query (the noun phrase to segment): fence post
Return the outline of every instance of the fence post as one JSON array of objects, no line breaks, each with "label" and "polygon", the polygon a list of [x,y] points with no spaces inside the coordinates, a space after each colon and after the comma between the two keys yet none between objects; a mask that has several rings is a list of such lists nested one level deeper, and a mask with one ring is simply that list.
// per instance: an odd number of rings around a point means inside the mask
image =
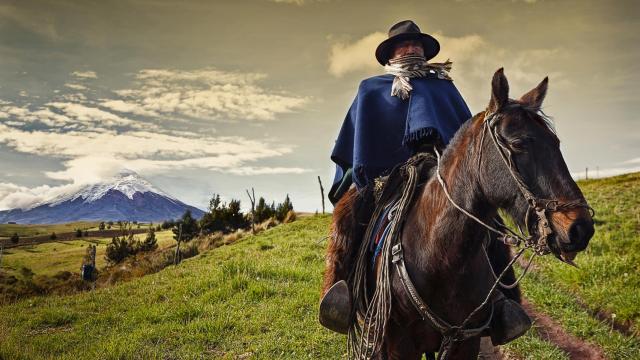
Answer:
[{"label": "fence post", "polygon": [[321,181],[320,176],[318,176],[318,179],[320,187],[322,202],[322,214],[325,214],[325,207],[324,194],[324,190]]},{"label": "fence post", "polygon": [[251,220],[252,229],[252,233],[255,234],[255,194],[253,186],[252,189],[252,194],[249,193],[247,189],[246,190],[248,196],[250,200],[251,204],[252,222]]}]

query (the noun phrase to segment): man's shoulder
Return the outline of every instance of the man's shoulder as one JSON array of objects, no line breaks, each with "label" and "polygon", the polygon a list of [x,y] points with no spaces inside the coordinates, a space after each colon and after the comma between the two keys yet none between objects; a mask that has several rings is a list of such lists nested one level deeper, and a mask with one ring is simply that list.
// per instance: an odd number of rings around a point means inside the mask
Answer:
[{"label": "man's shoulder", "polygon": [[376,91],[382,88],[387,87],[393,82],[393,76],[388,74],[382,74],[384,75],[379,75],[367,78],[361,81],[359,85],[359,93],[365,92]]}]

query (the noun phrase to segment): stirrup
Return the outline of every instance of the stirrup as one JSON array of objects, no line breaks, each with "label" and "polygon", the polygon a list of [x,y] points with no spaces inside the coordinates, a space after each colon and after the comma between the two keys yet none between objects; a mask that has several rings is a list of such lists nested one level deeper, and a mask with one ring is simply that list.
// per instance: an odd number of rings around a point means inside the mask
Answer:
[{"label": "stirrup", "polygon": [[320,302],[319,315],[319,320],[322,325],[327,328],[338,333],[347,334],[352,321],[351,317],[352,311],[351,313],[352,306],[350,293],[347,284],[344,280],[340,280],[329,289]]},{"label": "stirrup", "polygon": [[532,323],[530,318],[521,305],[514,301],[502,296],[494,302],[494,315],[491,321],[489,335],[494,346],[503,345],[525,334],[531,327]]}]

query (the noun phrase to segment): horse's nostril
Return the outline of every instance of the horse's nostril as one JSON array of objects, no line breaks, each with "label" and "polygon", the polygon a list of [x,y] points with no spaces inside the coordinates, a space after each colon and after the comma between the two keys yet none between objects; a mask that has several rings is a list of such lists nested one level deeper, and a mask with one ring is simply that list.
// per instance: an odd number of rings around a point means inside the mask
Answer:
[{"label": "horse's nostril", "polygon": [[581,248],[585,248],[593,235],[595,230],[594,229],[593,222],[583,219],[577,219],[571,226],[569,230],[569,238],[571,242]]}]

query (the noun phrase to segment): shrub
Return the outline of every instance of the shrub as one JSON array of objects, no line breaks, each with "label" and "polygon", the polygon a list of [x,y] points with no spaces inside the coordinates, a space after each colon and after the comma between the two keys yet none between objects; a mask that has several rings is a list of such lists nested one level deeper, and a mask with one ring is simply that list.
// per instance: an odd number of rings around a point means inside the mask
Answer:
[{"label": "shrub", "polygon": [[136,250],[137,250],[134,241],[133,236],[130,235],[127,239],[125,236],[120,237],[116,236],[113,237],[111,243],[107,245],[106,251],[105,258],[108,262],[115,264],[120,262],[129,256],[135,254]]},{"label": "shrub", "polygon": [[257,223],[261,223],[275,215],[275,208],[272,202],[271,206],[267,205],[265,199],[262,197],[260,197],[254,211],[255,221]]},{"label": "shrub", "polygon": [[79,238],[82,237],[83,233],[81,229],[76,229],[76,233],[75,236]]},{"label": "shrub", "polygon": [[174,234],[174,240],[178,241],[180,235],[180,241],[187,242],[194,238],[198,234],[199,230],[196,220],[192,217],[190,209],[187,209],[180,220],[175,224],[172,230]]},{"label": "shrub", "polygon": [[275,215],[277,220],[281,222],[283,222],[285,219],[288,213],[293,210],[293,206],[287,193],[284,203],[278,204]]},{"label": "shrub", "polygon": [[16,233],[14,233],[10,238],[10,240],[13,244],[17,244],[19,242],[20,238],[18,234]]},{"label": "shrub", "polygon": [[148,232],[145,239],[139,246],[139,251],[151,251],[157,249],[157,242],[154,229],[151,227]]},{"label": "shrub", "polygon": [[56,240],[57,238],[57,236],[55,232],[52,232],[52,233],[49,238],[51,239],[49,240]]}]

